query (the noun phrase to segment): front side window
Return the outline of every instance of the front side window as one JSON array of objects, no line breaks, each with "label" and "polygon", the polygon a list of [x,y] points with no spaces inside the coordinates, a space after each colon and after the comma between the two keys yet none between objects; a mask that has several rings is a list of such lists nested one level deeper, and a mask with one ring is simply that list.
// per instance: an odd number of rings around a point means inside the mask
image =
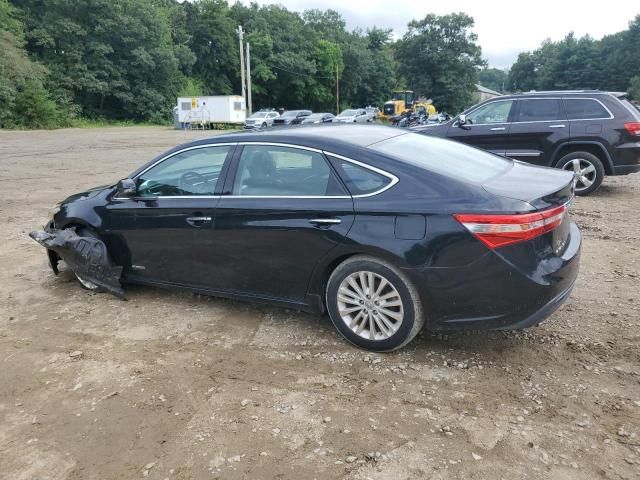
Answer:
[{"label": "front side window", "polygon": [[567,113],[568,120],[587,119],[603,119],[610,118],[610,114],[602,104],[593,99],[579,99],[564,99],[565,108]]},{"label": "front side window", "polygon": [[524,122],[551,121],[561,120],[565,117],[562,112],[561,103],[559,99],[528,99],[519,101],[519,109],[513,122]]},{"label": "front side window", "polygon": [[249,145],[244,147],[242,154],[239,161],[233,188],[233,195],[242,196],[328,196],[343,195],[339,183],[333,174],[330,167],[322,154],[316,152],[288,147],[257,145]]},{"label": "front side window", "polygon": [[507,123],[509,118],[509,114],[513,104],[513,101],[498,101],[486,104],[466,115],[468,125],[469,124],[484,124]]},{"label": "front side window", "polygon": [[216,185],[225,160],[231,146],[212,146],[188,150],[174,155],[165,160],[138,176],[136,180],[137,190],[137,196],[142,197],[175,196],[191,196],[214,195]]}]

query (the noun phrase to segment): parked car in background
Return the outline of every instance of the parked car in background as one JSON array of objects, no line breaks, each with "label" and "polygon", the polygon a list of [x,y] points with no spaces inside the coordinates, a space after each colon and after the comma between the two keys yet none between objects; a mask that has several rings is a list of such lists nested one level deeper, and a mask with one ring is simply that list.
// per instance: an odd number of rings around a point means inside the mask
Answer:
[{"label": "parked car in background", "polygon": [[568,298],[579,270],[581,234],[567,213],[573,193],[573,176],[570,172],[526,165],[458,143],[388,127],[353,124],[226,134],[177,146],[143,165],[120,182],[69,197],[60,204],[44,231],[31,232],[31,237],[46,247],[53,271],[62,256],[84,288],[124,295],[121,282],[191,290],[203,294],[272,303],[321,314],[327,312],[338,331],[351,343],[374,351],[390,351],[404,346],[425,327],[431,331],[459,329],[520,329],[540,323]]},{"label": "parked car in background", "polygon": [[335,115],[328,113],[312,113],[312,114],[304,118],[301,123],[304,124],[330,123],[335,117]]},{"label": "parked car in background", "polygon": [[260,128],[264,128],[272,126],[274,119],[280,116],[278,112],[270,110],[262,110],[252,114],[245,122],[244,127],[246,129]]},{"label": "parked car in background", "polygon": [[337,123],[365,123],[370,121],[369,115],[367,113],[365,109],[347,109],[342,112],[332,120]]},{"label": "parked car in background", "polygon": [[273,126],[279,126],[300,124],[304,119],[313,113],[309,110],[291,110],[285,112],[273,121]]},{"label": "parked car in background", "polygon": [[576,178],[576,194],[586,195],[595,191],[601,184],[606,175],[623,175],[640,171],[640,112],[626,98],[625,93],[611,93],[594,90],[585,91],[558,91],[536,92],[497,97],[472,107],[448,122],[439,125],[422,127],[415,130],[427,135],[444,137],[479,147],[497,154],[538,165],[560,168],[573,172]]},{"label": "parked car in background", "polygon": [[372,122],[372,121],[376,120],[379,115],[380,115],[380,111],[379,108],[370,106],[365,108],[368,117],[368,121]]}]

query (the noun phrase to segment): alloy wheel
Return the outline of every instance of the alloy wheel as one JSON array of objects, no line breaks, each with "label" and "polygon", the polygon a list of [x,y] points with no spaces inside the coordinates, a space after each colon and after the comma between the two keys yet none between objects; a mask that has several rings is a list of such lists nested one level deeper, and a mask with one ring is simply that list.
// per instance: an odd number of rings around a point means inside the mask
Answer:
[{"label": "alloy wheel", "polygon": [[404,307],[400,294],[394,285],[387,279],[381,275],[370,271],[359,271],[351,274],[342,281],[337,292],[337,303],[340,316],[346,325],[357,335],[368,340],[384,340],[389,338],[397,332],[403,322],[404,314]]},{"label": "alloy wheel", "polygon": [[596,181],[597,171],[595,166],[588,160],[580,158],[576,158],[571,160],[564,165],[563,169],[574,172],[576,180],[576,191],[579,192],[588,189]]}]

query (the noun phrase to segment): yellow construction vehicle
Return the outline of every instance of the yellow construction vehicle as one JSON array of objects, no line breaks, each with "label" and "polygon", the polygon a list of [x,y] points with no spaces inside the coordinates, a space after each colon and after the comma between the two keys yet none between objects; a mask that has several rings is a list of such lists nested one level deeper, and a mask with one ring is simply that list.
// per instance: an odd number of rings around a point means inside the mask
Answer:
[{"label": "yellow construction vehicle", "polygon": [[427,116],[438,113],[431,100],[421,99],[416,99],[414,92],[410,90],[399,90],[393,92],[392,99],[384,103],[383,108],[379,115],[379,118],[388,120],[392,117],[408,112],[416,112],[423,111]]},{"label": "yellow construction vehicle", "polygon": [[399,90],[393,92],[392,99],[384,103],[383,108],[379,116],[380,118],[388,120],[389,118],[403,113],[407,111],[413,111],[415,100],[414,92],[409,90]]}]

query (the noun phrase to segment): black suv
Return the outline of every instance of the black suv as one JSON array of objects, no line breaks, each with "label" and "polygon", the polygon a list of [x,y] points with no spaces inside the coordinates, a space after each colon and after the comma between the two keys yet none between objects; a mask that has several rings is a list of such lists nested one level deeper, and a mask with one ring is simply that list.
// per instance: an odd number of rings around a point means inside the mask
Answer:
[{"label": "black suv", "polygon": [[448,122],[438,125],[419,127],[414,130],[424,134],[444,137],[463,142],[504,156],[534,164],[561,168],[576,172],[576,194],[586,195],[596,190],[602,182],[605,175],[622,175],[640,171],[640,109],[625,98],[626,94],[586,91],[558,91],[534,92],[496,97],[474,106]]}]

